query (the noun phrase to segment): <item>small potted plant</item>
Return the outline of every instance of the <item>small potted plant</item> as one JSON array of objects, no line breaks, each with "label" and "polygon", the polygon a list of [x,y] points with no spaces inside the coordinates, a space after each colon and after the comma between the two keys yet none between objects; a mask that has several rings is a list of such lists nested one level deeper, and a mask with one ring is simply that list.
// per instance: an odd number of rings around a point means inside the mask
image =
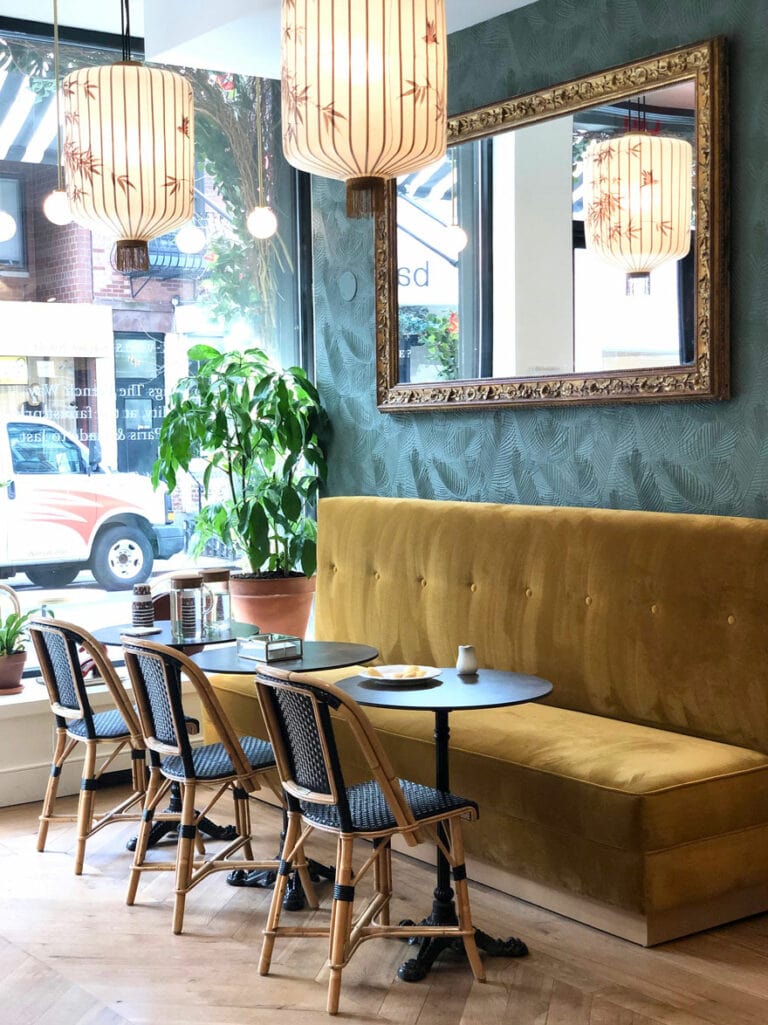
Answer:
[{"label": "small potted plant", "polygon": [[[189,471],[193,461],[202,460],[204,467],[200,484],[206,501],[197,516],[192,542],[193,553],[199,554],[211,538],[243,553],[248,569],[231,580],[233,614],[239,620],[259,625],[261,629],[304,635],[314,592],[314,574],[316,566],[316,524],[312,513],[320,484],[325,480],[326,464],[323,438],[327,421],[315,388],[301,368],[278,369],[261,348],[222,352],[208,345],[197,345],[188,351],[189,360],[199,363],[197,370],[178,382],[171,393],[158,440],[158,457],[153,468],[153,483],[164,481],[172,492],[180,471]],[[266,610],[261,597],[270,599]],[[288,614],[277,611],[288,606]],[[295,609],[299,619],[291,618]]]},{"label": "small potted plant", "polygon": [[14,609],[3,618],[0,614],[0,695],[7,695],[19,693],[24,689],[21,680],[27,656],[26,647],[27,636],[26,625],[35,613],[35,609],[23,614],[14,604]]}]

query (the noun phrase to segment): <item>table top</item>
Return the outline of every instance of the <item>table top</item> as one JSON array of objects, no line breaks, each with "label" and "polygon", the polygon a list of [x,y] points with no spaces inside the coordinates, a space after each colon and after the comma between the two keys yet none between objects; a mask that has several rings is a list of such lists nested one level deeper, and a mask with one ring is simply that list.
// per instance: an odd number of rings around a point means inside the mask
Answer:
[{"label": "table top", "polygon": [[354,675],[336,684],[362,705],[409,710],[447,711],[476,709],[507,706],[534,700],[546,696],[554,688],[550,682],[539,677],[503,670],[480,669],[473,675],[459,675],[454,668],[444,668],[438,677],[426,680],[386,682]]},{"label": "table top", "polygon": [[[378,651],[372,646],[345,642],[305,641],[303,645],[303,654],[301,658],[283,659],[269,664],[287,671],[314,671],[363,664],[377,657]],[[234,644],[232,646],[206,649],[193,655],[192,660],[205,672],[245,674],[255,674],[258,668],[265,665],[251,658],[240,657]]]},{"label": "table top", "polygon": [[[230,632],[221,636],[204,636],[192,639],[187,639],[181,642],[172,637],[170,620],[158,621],[153,625],[159,632],[140,635],[148,640],[179,649],[187,647],[199,647],[203,645],[214,645],[230,643],[237,638],[251,636],[255,631],[254,625],[232,622]],[[93,636],[102,643],[108,645],[121,646],[121,635],[129,635],[135,628],[129,623],[99,627],[93,631]]]}]

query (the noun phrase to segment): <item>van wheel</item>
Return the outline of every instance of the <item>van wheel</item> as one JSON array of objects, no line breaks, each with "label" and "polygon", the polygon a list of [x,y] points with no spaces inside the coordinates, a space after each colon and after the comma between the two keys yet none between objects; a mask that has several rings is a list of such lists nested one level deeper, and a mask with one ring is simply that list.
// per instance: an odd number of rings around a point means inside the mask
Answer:
[{"label": "van wheel", "polygon": [[116,526],[107,529],[101,534],[94,545],[91,561],[91,569],[96,580],[107,591],[129,589],[135,584],[144,582],[150,577],[153,563],[153,554],[151,546],[144,534],[137,528]]},{"label": "van wheel", "polygon": [[68,565],[60,566],[44,566],[30,567],[24,570],[25,574],[32,583],[42,588],[61,588],[66,586],[75,579],[80,569],[78,565]]}]

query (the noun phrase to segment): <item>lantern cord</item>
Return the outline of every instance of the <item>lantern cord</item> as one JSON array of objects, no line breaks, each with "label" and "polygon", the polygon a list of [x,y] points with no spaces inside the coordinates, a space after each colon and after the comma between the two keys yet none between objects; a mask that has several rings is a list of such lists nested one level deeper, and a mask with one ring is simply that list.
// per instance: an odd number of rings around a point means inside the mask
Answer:
[{"label": "lantern cord", "polygon": [[267,205],[264,194],[263,163],[264,163],[262,117],[263,112],[262,105],[262,97],[261,82],[258,78],[255,83],[256,91],[256,129],[258,192],[258,196],[257,205],[263,206]]},{"label": "lantern cord", "polygon": [[129,62],[131,58],[130,23],[130,13],[129,0],[122,0],[121,7],[121,24],[122,46],[122,54],[123,60]]},{"label": "lantern cord", "polygon": [[456,154],[455,147],[450,150],[451,164],[451,207],[452,225],[457,225],[457,192],[458,184],[457,177]]},{"label": "lantern cord", "polygon": [[635,126],[633,129],[632,106],[632,99],[627,100],[627,131],[630,132],[636,131],[645,134],[648,130],[647,107],[647,98],[644,93],[643,96],[638,98],[635,104]]},{"label": "lantern cord", "polygon": [[59,83],[60,73],[59,46],[58,0],[53,0],[53,27],[54,49],[54,70],[55,102],[57,129],[56,137],[57,143],[57,189],[63,192],[62,155]]}]

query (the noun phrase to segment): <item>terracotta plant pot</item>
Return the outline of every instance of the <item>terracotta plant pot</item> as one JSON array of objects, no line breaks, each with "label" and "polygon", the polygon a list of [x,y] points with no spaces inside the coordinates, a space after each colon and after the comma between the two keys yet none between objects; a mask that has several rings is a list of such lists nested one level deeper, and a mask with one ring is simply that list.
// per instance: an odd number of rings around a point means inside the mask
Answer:
[{"label": "terracotta plant pot", "polygon": [[263,578],[233,575],[230,579],[232,616],[235,621],[257,625],[262,632],[282,633],[305,638],[315,590],[315,577]]},{"label": "terracotta plant pot", "polygon": [[9,655],[0,655],[0,696],[20,693],[24,689],[21,680],[23,671],[27,656],[26,650]]}]

